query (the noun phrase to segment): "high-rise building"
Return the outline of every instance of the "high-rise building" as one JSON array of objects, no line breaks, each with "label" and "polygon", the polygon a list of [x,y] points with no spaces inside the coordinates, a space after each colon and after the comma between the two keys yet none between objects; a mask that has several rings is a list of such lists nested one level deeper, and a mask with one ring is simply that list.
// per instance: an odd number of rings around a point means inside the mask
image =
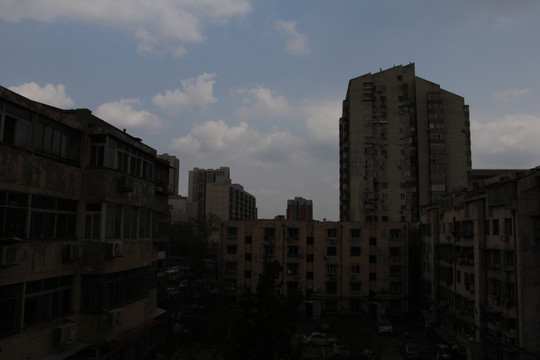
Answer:
[{"label": "high-rise building", "polygon": [[467,189],[470,185],[471,156],[469,110],[462,97],[442,89],[439,85],[415,76],[415,67],[413,63],[405,66],[398,66],[373,74],[369,73],[349,81],[347,93],[340,122],[340,220],[345,221],[383,222],[388,221],[419,221],[419,206],[438,200],[445,193]]},{"label": "high-rise building", "polygon": [[302,221],[309,220],[307,221],[313,220],[313,207],[312,200],[307,200],[301,197],[296,197],[291,200],[291,199],[287,201],[287,205],[286,218],[289,220],[297,220]]},{"label": "high-rise building", "polygon": [[174,195],[178,195],[179,184],[179,180],[180,160],[176,156],[165,153],[157,156],[159,158],[166,161],[170,165],[169,172],[169,179],[168,183],[169,185],[168,189],[169,193]]},{"label": "high-rise building", "polygon": [[229,167],[221,167],[218,169],[204,169],[194,168],[189,174],[189,189],[188,200],[194,203],[196,208],[197,219],[201,220],[206,216],[210,214],[216,215],[222,220],[257,220],[257,210],[255,197],[245,191],[241,185],[237,184],[232,184],[230,177],[230,171]]}]

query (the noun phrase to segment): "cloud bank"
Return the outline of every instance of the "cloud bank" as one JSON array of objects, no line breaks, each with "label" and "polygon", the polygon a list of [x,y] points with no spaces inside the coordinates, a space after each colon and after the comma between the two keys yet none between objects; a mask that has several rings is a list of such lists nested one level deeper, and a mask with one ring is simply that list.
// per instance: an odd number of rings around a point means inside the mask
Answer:
[{"label": "cloud bank", "polygon": [[32,100],[60,108],[69,108],[74,106],[75,102],[66,94],[64,85],[62,84],[55,85],[51,84],[47,84],[43,87],[40,87],[36,82],[29,82],[18,86],[13,86],[9,87],[10,90],[15,92]]}]

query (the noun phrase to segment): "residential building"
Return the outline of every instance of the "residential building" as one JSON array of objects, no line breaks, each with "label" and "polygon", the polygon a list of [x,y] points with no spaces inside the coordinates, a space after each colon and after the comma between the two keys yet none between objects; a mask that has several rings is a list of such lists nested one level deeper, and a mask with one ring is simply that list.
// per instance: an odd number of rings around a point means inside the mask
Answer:
[{"label": "residential building", "polygon": [[168,199],[169,209],[170,223],[173,224],[179,222],[188,222],[196,218],[195,204],[189,201],[187,197],[179,195],[170,195]]},{"label": "residential building", "polygon": [[179,194],[179,182],[180,160],[176,156],[165,153],[157,156],[159,158],[166,161],[170,165],[169,172],[169,177],[168,181],[169,187],[168,191],[170,194],[177,195]]},{"label": "residential building", "polygon": [[460,342],[467,344],[472,359],[537,359],[540,355],[540,279],[537,262],[540,257],[540,167],[527,172],[515,171],[499,174],[494,181],[484,180],[488,185],[469,192],[449,194],[443,197],[440,202],[423,208],[421,222],[423,290],[426,324],[440,326],[435,331],[454,337]]},{"label": "residential building", "polygon": [[405,221],[417,222],[419,218],[419,207],[438,200],[443,194],[466,189],[470,186],[471,156],[469,110],[462,97],[442,89],[439,85],[415,76],[415,64],[398,66],[373,74],[369,73],[349,81],[346,98],[343,102],[342,116],[339,123],[340,145],[340,221],[386,222]]},{"label": "residential building", "polygon": [[0,359],[64,359],[70,356],[87,359],[122,359],[143,358],[158,349],[165,326],[158,316],[164,312],[156,306],[155,264],[164,254],[162,230],[167,214],[168,165],[156,157],[156,151],[135,138],[96,117],[87,109],[63,110],[27,99],[5,88],[0,89]]},{"label": "residential building", "polygon": [[276,261],[284,268],[279,282],[282,287],[278,290],[283,294],[300,291],[304,298],[301,309],[307,317],[318,318],[324,314],[340,312],[370,312],[374,314],[403,314],[408,312],[410,304],[408,266],[409,223],[391,223],[377,224],[341,222],[295,221],[281,219],[249,221],[224,221],[220,233],[221,256],[219,264],[226,295],[233,302],[245,292],[255,292],[258,276],[262,273],[266,263]]},{"label": "residential building", "polygon": [[296,197],[293,199],[287,201],[287,205],[286,218],[289,220],[305,221],[309,221],[313,220],[313,205],[312,200],[307,200],[301,197]]},{"label": "residential building", "polygon": [[189,189],[188,200],[196,204],[197,219],[201,220],[206,216],[210,214],[216,215],[222,220],[255,220],[257,217],[257,210],[255,197],[245,191],[241,185],[237,184],[232,184],[230,177],[230,169],[227,167],[222,167],[214,170],[210,169],[204,170],[195,167],[189,174]]}]

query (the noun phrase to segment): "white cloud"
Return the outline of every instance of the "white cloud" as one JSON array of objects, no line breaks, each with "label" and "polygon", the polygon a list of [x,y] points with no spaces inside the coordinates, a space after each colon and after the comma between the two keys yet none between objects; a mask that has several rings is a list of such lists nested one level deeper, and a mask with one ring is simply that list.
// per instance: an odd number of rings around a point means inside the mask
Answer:
[{"label": "white cloud", "polygon": [[50,22],[60,20],[80,21],[122,29],[132,32],[141,42],[138,50],[146,52],[165,48],[161,42],[173,41],[176,45],[170,46],[172,52],[178,55],[182,53],[182,48],[178,43],[196,43],[204,40],[203,29],[208,23],[221,24],[226,23],[229,19],[246,15],[251,9],[250,0],[160,0],[156,1],[136,0],[98,0],[88,1],[54,0],[47,1],[39,0],[7,0],[0,2],[0,18],[9,21],[17,21],[27,18]]},{"label": "white cloud", "polygon": [[540,117],[535,115],[525,114],[510,114],[500,118],[483,114],[475,117],[480,120],[471,122],[472,143],[473,149],[473,168],[529,168],[539,165],[538,150],[537,142],[540,137]]},{"label": "white cloud", "polygon": [[120,101],[105,103],[99,106],[95,112],[96,116],[113,125],[119,128],[125,128],[129,130],[138,129],[145,130],[154,133],[162,129],[164,126],[163,122],[155,115],[147,111],[134,109],[133,105],[139,103],[139,99],[121,99]]},{"label": "white cloud", "polygon": [[43,88],[34,82],[29,82],[18,86],[9,87],[9,89],[32,100],[60,108],[66,108],[73,107],[75,103],[65,92],[65,86],[62,84],[55,85],[51,84],[46,84]]},{"label": "white cloud", "polygon": [[502,91],[493,91],[492,93],[492,97],[502,102],[508,102],[516,98],[526,95],[530,92],[530,89],[508,89],[510,90]]},{"label": "white cloud", "polygon": [[303,34],[299,33],[296,28],[296,21],[289,21],[277,20],[274,24],[274,29],[286,39],[285,50],[288,53],[294,55],[308,55],[311,51],[309,47],[307,37]]},{"label": "white cloud", "polygon": [[340,112],[340,101],[320,101],[306,100],[302,105],[302,112],[306,119],[305,123],[308,139],[313,142],[327,144],[336,144],[339,137],[339,125],[338,121]]},{"label": "white cloud", "polygon": [[285,97],[269,89],[262,86],[260,86],[253,88],[245,88],[236,90],[236,94],[244,95],[243,101],[243,105],[237,110],[236,115],[241,119],[256,119],[280,117],[286,116],[291,114],[291,107]]},{"label": "white cloud", "polygon": [[195,79],[181,80],[182,90],[176,89],[172,91],[168,90],[163,94],[158,94],[153,97],[152,102],[159,107],[174,114],[178,113],[185,109],[195,106],[200,107],[204,107],[217,101],[213,94],[213,87],[215,80],[215,74],[203,73]]},{"label": "white cloud", "polygon": [[303,141],[285,130],[279,130],[275,129],[268,133],[262,133],[248,126],[245,121],[231,127],[222,120],[208,121],[201,124],[196,124],[188,135],[171,140],[170,148],[184,157],[204,162],[231,163],[241,164],[245,166],[260,166],[267,167],[277,162],[285,162],[294,158],[302,151]]}]

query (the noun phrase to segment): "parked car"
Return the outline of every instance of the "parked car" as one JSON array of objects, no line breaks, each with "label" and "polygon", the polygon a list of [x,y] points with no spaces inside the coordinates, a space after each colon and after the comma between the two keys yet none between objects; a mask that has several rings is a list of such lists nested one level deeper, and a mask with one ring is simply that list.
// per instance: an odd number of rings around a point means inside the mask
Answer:
[{"label": "parked car", "polygon": [[378,333],[381,334],[393,334],[393,327],[390,321],[386,319],[380,319],[377,321],[377,325]]},{"label": "parked car", "polygon": [[435,346],[436,358],[436,360],[451,360],[452,356],[452,352],[450,348],[447,345],[443,344],[439,344]]},{"label": "parked car", "polygon": [[323,333],[316,332],[304,337],[303,342],[303,343],[307,345],[324,346],[331,346],[335,341],[333,338],[329,337],[325,334]]},{"label": "parked car", "polygon": [[405,359],[423,359],[424,357],[424,353],[422,349],[416,344],[412,343],[407,343],[403,345],[402,344],[401,351],[402,354]]}]

